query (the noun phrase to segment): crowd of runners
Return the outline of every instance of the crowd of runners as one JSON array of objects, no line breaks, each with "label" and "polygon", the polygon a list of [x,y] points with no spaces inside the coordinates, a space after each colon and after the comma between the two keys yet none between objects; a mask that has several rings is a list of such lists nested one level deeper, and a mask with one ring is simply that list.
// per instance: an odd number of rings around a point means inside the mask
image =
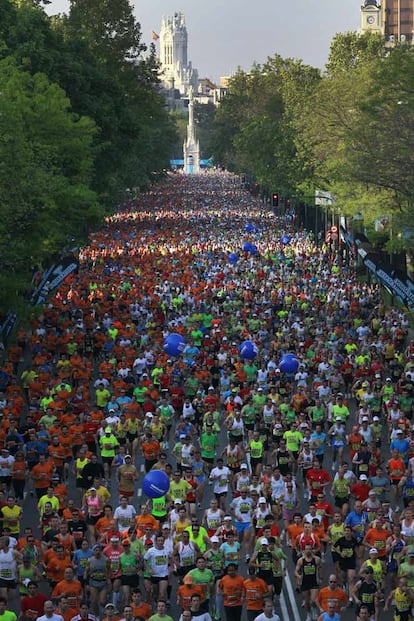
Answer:
[{"label": "crowd of runners", "polygon": [[[385,308],[375,285],[361,284],[349,267],[339,262],[334,248],[316,243],[308,232],[296,229],[292,214],[274,214],[270,208],[240,189],[237,179],[223,173],[191,177],[176,175],[111,216],[80,253],[80,270],[65,282],[9,348],[0,375],[0,521],[0,621],[51,620],[204,621],[219,620],[278,621],[284,578],[291,580],[300,596],[306,620],[337,621],[348,607],[359,621],[376,620],[392,607],[396,621],[410,621],[414,597],[414,429],[413,424],[414,352],[404,312]],[[171,481],[167,496],[151,500],[140,492],[143,475],[153,469],[166,471]],[[169,357],[162,346],[169,333],[181,333],[187,346],[181,356]],[[299,362],[298,370],[288,375],[278,369],[282,355],[295,352]],[[238,348],[243,340],[253,340],[259,351],[253,360],[242,360]],[[242,252],[244,242],[255,243],[258,254]]]}]

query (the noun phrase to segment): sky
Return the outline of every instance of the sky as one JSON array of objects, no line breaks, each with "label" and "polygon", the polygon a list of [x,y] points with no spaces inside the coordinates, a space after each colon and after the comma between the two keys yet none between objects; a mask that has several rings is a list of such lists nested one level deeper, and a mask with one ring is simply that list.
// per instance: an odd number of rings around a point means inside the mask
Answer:
[{"label": "sky", "polygon": [[[199,73],[200,78],[208,77],[216,82],[220,76],[230,76],[239,67],[248,71],[255,62],[260,64],[266,61],[267,57],[279,54],[283,57],[299,58],[308,64],[322,68],[326,63],[332,38],[337,32],[355,31],[359,29],[361,0],[130,0],[137,19],[140,23],[144,42],[150,44],[152,31],[159,33],[162,15],[171,16],[176,12],[184,13],[188,34],[188,58]],[[54,0],[47,8],[49,14],[68,12],[69,0]]]}]

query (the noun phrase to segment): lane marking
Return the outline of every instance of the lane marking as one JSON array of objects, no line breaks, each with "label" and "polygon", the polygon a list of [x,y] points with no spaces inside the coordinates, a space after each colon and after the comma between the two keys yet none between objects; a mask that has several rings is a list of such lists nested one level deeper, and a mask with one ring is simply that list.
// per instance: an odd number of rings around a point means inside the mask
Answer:
[{"label": "lane marking", "polygon": [[301,617],[296,601],[295,595],[290,577],[288,572],[286,572],[286,574],[284,582],[285,582],[288,593],[289,599],[293,614],[293,618],[297,620],[301,619]]}]

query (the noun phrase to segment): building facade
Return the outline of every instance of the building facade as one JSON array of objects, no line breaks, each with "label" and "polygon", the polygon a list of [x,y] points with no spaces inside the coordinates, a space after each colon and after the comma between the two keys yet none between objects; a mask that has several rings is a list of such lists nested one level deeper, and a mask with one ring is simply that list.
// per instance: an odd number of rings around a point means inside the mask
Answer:
[{"label": "building facade", "polygon": [[414,4],[413,0],[382,0],[381,6],[383,25],[384,23],[383,32],[387,41],[391,43],[413,42],[414,18]]},{"label": "building facade", "polygon": [[365,0],[361,8],[361,32],[372,32],[380,34],[385,37],[386,46],[392,46],[399,43],[413,42],[414,22],[414,0]]},{"label": "building facade", "polygon": [[160,48],[161,79],[164,87],[168,90],[179,91],[181,96],[188,96],[190,88],[197,89],[198,83],[198,72],[188,60],[188,35],[183,13],[175,13],[173,17],[163,17],[162,19],[159,42]]}]

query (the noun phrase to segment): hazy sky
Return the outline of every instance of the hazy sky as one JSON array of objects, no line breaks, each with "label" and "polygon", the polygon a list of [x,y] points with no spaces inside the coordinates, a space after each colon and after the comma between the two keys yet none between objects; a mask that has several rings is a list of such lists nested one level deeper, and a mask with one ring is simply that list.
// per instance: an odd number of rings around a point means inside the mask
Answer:
[{"label": "hazy sky", "polygon": [[[199,76],[214,79],[231,74],[239,67],[248,70],[255,61],[260,63],[277,53],[285,57],[301,58],[304,62],[316,66],[323,67],[327,59],[330,43],[335,33],[359,29],[361,0],[132,0],[136,17],[141,25],[144,41],[150,44],[152,30],[159,32],[162,15],[171,15],[180,11],[184,13],[188,32],[188,58],[199,72]],[[68,0],[53,0],[47,9],[50,14],[67,11],[69,4]]]}]

